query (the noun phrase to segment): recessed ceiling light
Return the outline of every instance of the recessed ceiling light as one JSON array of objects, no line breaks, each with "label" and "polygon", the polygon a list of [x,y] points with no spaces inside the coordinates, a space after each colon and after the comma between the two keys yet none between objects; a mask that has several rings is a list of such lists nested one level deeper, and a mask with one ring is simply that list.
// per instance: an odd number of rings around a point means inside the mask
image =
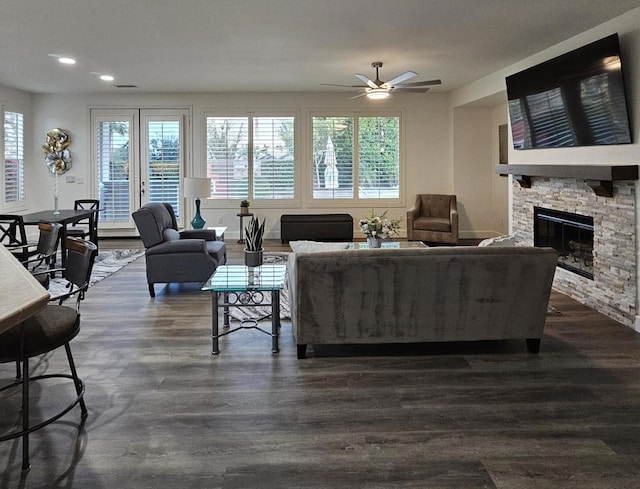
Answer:
[{"label": "recessed ceiling light", "polygon": [[76,64],[76,60],[72,58],[66,57],[62,57],[58,58],[59,63],[71,65]]},{"label": "recessed ceiling light", "polygon": [[104,81],[113,81],[114,79],[115,78],[111,75],[103,74],[104,75],[100,75],[100,79]]}]

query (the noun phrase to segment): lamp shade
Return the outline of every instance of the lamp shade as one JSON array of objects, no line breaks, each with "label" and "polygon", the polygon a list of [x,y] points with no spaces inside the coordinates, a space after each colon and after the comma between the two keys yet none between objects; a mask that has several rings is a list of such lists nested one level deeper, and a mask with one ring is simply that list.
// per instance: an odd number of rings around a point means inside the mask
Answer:
[{"label": "lamp shade", "polygon": [[211,182],[210,178],[184,178],[184,197],[189,198],[210,197],[211,193]]}]

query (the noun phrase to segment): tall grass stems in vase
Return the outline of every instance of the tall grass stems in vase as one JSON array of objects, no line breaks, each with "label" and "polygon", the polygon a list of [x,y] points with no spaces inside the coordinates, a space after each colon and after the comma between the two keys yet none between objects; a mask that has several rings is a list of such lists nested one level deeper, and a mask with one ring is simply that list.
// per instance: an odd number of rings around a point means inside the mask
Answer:
[{"label": "tall grass stems in vase", "polygon": [[251,267],[259,266],[262,264],[263,252],[263,241],[265,225],[265,220],[264,218],[261,224],[257,217],[252,217],[249,223],[245,228],[245,265]]}]

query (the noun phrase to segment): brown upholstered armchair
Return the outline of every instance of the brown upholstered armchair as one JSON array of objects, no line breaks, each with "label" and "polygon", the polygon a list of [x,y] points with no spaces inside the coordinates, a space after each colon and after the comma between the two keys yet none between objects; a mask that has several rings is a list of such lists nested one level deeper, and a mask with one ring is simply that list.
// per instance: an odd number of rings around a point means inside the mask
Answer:
[{"label": "brown upholstered armchair", "polygon": [[458,240],[458,223],[457,200],[455,195],[429,194],[418,194],[413,207],[407,211],[407,240],[415,240],[456,244]]}]

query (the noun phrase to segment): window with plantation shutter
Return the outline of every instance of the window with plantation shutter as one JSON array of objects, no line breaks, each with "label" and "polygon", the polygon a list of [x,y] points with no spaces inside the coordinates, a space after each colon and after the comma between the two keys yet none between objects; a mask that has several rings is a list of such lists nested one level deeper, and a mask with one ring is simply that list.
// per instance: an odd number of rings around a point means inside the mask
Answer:
[{"label": "window with plantation shutter", "polygon": [[249,143],[248,128],[249,121],[248,117],[207,117],[206,121],[207,141],[207,176],[212,179],[212,199],[244,199],[248,197],[248,147]]},{"label": "window with plantation shutter", "polygon": [[400,173],[399,156],[399,117],[360,117],[358,128],[358,198],[363,199],[380,199],[399,198],[399,177]]},{"label": "window with plantation shutter", "polygon": [[208,116],[206,120],[207,142],[207,175],[212,181],[212,199],[233,199],[272,200],[293,199],[295,194],[295,118],[291,116],[252,116],[226,117]]},{"label": "window with plantation shutter", "polygon": [[378,200],[396,200],[400,198],[400,116],[313,116],[312,121],[313,144],[312,165],[312,186],[314,199],[346,199],[367,201]]},{"label": "window with plantation shutter", "polygon": [[16,203],[25,200],[24,191],[24,116],[22,113],[10,111],[4,111],[4,187],[3,191],[5,204]]},{"label": "window with plantation shutter", "polygon": [[294,198],[294,117],[253,117],[253,163],[252,167],[253,183],[252,199],[268,199],[273,200]]},{"label": "window with plantation shutter", "polygon": [[171,204],[177,217],[180,218],[182,211],[182,200],[180,194],[180,176],[182,160],[181,155],[180,120],[148,120],[146,129],[147,137],[146,155],[148,180],[147,195],[148,202],[162,202]]},{"label": "window with plantation shutter", "polygon": [[334,199],[339,198],[352,199],[354,195],[354,138],[353,140],[355,117],[333,117],[313,117],[313,199]]},{"label": "window with plantation shutter", "polygon": [[99,195],[101,211],[100,220],[108,222],[128,222],[131,214],[129,180],[131,168],[131,154],[130,141],[131,121],[125,118],[119,120],[101,120],[97,122],[96,143],[96,152],[98,175]]}]

